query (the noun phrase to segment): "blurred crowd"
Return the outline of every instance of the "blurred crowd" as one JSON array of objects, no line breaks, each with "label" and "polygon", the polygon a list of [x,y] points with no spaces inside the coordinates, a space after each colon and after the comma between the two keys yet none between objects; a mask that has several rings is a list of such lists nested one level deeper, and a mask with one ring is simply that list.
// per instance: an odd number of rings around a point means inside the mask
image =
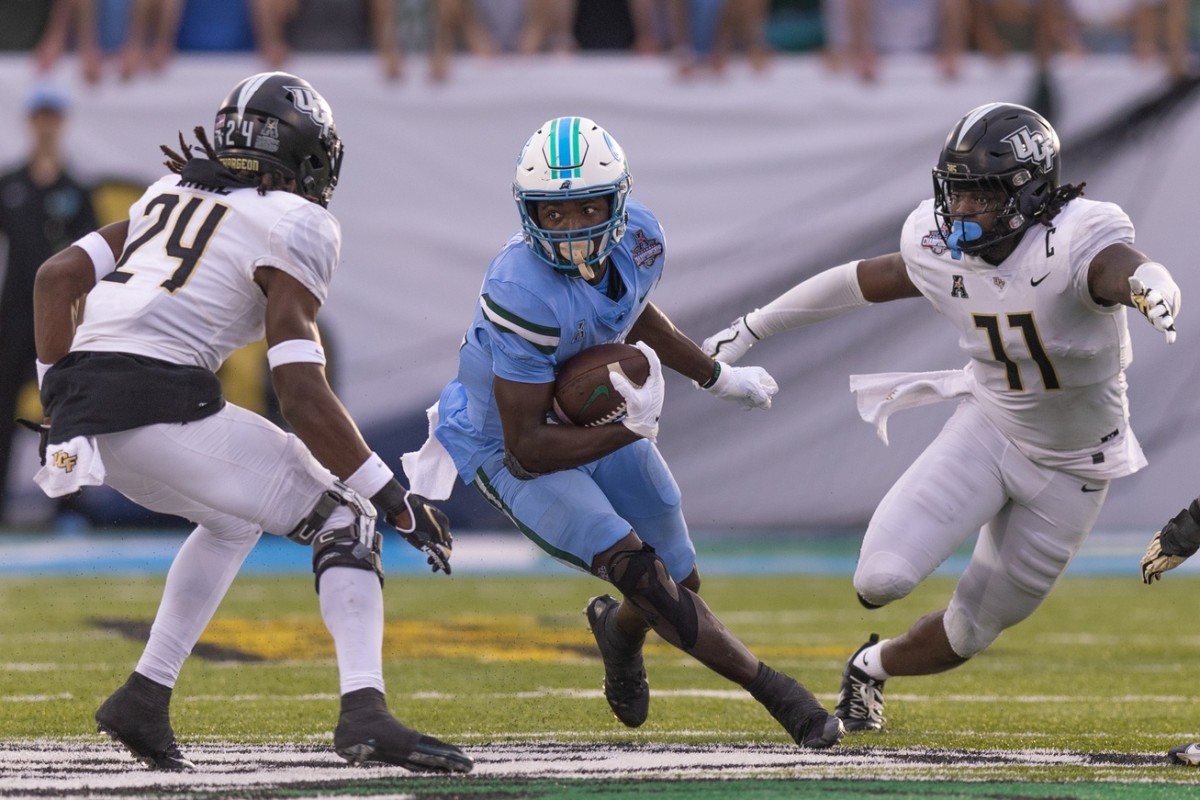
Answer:
[{"label": "blurred crowd", "polygon": [[766,69],[774,52],[821,51],[831,69],[848,71],[866,81],[875,80],[890,54],[921,53],[934,57],[947,79],[958,75],[964,54],[977,51],[999,60],[1015,52],[1031,53],[1044,65],[1056,56],[1089,53],[1124,53],[1143,62],[1159,63],[1173,77],[1189,74],[1200,33],[1200,0],[0,0],[0,50],[29,50],[42,72],[52,71],[66,53],[74,52],[86,81],[95,82],[110,76],[125,80],[162,69],[177,52],[257,51],[268,68],[284,68],[294,53],[372,51],[379,55],[382,72],[390,80],[404,77],[406,54],[423,54],[431,80],[447,80],[456,53],[485,57],[551,53],[565,56],[588,51],[623,51],[640,56],[672,58],[682,76],[722,72],[733,59],[743,59],[756,70]]}]

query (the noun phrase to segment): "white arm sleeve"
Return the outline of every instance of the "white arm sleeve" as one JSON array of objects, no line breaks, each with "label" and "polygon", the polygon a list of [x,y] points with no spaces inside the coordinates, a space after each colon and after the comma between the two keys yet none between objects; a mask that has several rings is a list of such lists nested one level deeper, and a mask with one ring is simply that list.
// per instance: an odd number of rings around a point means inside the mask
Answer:
[{"label": "white arm sleeve", "polygon": [[824,271],[800,283],[765,306],[746,315],[746,324],[757,337],[763,338],[788,329],[810,324],[834,317],[869,303],[864,297],[857,276],[858,261],[852,261]]}]

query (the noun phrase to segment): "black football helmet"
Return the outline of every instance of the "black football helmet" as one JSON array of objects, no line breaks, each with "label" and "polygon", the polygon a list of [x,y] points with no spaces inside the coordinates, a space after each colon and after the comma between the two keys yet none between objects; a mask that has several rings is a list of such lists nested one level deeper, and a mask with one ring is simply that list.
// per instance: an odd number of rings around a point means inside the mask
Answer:
[{"label": "black football helmet", "polygon": [[[1004,240],[1020,235],[1032,225],[1054,196],[1060,184],[1061,164],[1059,139],[1053,128],[1040,114],[1024,106],[1008,103],[991,103],[975,108],[958,121],[947,137],[938,164],[933,171],[935,210],[942,236],[955,258],[961,253],[977,254]],[[952,196],[962,192],[983,192],[996,194],[999,207],[986,209],[997,214],[996,222],[987,231],[969,214],[953,213]]]},{"label": "black football helmet", "polygon": [[337,135],[332,111],[324,98],[305,80],[285,72],[267,72],[251,76],[238,83],[221,104],[214,125],[214,146],[219,159],[228,169],[264,173],[278,171],[297,182],[297,193],[325,207],[329,202],[337,183],[343,156],[343,146]]}]

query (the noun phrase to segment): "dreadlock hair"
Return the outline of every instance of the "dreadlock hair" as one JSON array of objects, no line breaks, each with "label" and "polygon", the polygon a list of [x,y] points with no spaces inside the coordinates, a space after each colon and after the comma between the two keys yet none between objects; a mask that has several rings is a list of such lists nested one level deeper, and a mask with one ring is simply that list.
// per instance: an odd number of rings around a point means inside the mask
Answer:
[{"label": "dreadlock hair", "polygon": [[[174,151],[168,145],[160,145],[160,150],[168,157],[164,164],[170,171],[176,174],[180,174],[187,163],[192,160],[196,147],[187,143],[182,132],[179,132],[179,144],[182,155]],[[200,143],[200,148],[210,160],[217,161],[218,157],[207,137],[204,127],[198,126],[194,128],[194,133]]]},{"label": "dreadlock hair", "polygon": [[1072,200],[1083,195],[1086,182],[1082,182],[1078,184],[1068,184],[1056,188],[1041,212],[1036,215],[1035,221],[1049,227],[1054,217]]},{"label": "dreadlock hair", "polygon": [[[168,157],[164,164],[174,174],[181,174],[187,164],[195,158],[194,153],[199,150],[207,159],[220,164],[220,157],[210,142],[204,127],[197,126],[192,130],[200,145],[188,145],[183,134],[179,131],[179,144],[182,155],[176,152],[166,145],[160,145],[160,150]],[[293,191],[296,184],[295,179],[285,174],[282,169],[276,168],[269,171],[257,172],[246,170],[228,170],[232,175],[248,187],[255,186],[260,196],[274,190]]]}]

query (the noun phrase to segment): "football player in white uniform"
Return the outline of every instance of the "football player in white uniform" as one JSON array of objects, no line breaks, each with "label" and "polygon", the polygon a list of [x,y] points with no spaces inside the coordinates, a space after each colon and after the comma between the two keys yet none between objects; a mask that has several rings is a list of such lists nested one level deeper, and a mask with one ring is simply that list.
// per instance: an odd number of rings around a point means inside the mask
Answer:
[{"label": "football player in white uniform", "polygon": [[931,674],[955,668],[986,648],[1005,629],[1028,617],[1044,600],[1096,521],[1111,479],[1133,473],[1146,463],[1129,423],[1124,368],[1132,360],[1125,306],[1134,306],[1173,343],[1181,292],[1166,269],[1133,247],[1134,225],[1117,205],[1081,199],[1082,185],[1060,185],[1061,155],[1057,134],[1043,117],[1023,106],[996,102],[973,109],[952,128],[933,173],[935,194],[910,214],[902,230],[900,252],[849,263],[821,272],[703,342],[703,349],[721,359],[736,362],[757,339],[874,303],[922,295],[954,326],[969,363],[962,371],[851,377],[861,413],[886,437],[886,419],[893,411],[941,399],[961,398],[957,409],[938,436],[884,497],[868,525],[853,582],[863,606],[874,609],[906,596],[976,531],[982,532],[947,607],[917,620],[906,633],[881,642],[874,633],[845,666],[837,710],[848,730],[878,730],[884,725],[882,688],[891,676]]},{"label": "football player in white uniform", "polygon": [[[307,81],[276,71],[241,80],[219,107],[211,145],[203,128],[195,128],[201,148],[181,142],[182,154],[163,147],[172,173],[153,184],[131,208],[129,219],[88,235],[46,262],[36,276],[35,301],[38,365],[46,416],[44,466],[35,479],[52,497],[104,482],[146,508],[187,518],[197,524],[174,559],[147,646],[133,674],[96,712],[96,724],[153,769],[184,770],[194,766],[179,750],[169,719],[169,699],[180,670],[251,548],[264,530],[311,547],[322,618],[334,639],[340,675],[341,712],[334,736],[335,750],[349,762],[380,761],[418,770],[467,772],[474,763],[457,748],[403,726],[386,709],[382,671],[382,570],[375,509],[413,545],[425,551],[434,570],[450,571],[451,534],[444,514],[404,488],[370,448],[328,384],[315,320],[339,260],[340,224],[326,209],[337,182],[343,152],[330,107]],[[223,399],[215,371],[234,349],[266,336],[274,389],[296,436]],[[86,297],[82,319],[76,328],[76,311]]]}]

